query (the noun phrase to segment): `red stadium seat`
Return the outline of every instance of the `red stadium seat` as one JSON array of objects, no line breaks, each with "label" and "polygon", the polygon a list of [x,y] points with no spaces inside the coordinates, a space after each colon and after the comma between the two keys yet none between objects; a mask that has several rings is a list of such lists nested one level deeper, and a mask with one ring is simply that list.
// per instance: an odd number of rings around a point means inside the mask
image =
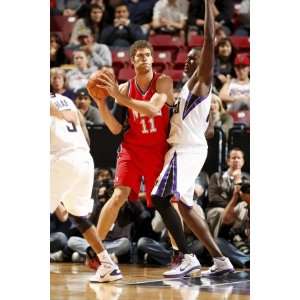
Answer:
[{"label": "red stadium seat", "polygon": [[169,69],[171,66],[172,61],[171,52],[169,51],[155,51],[154,54],[154,60],[153,67],[157,72],[161,72],[165,69]]},{"label": "red stadium seat", "polygon": [[190,33],[188,36],[188,46],[190,49],[193,48],[198,47],[202,47],[204,42],[204,36],[195,34],[194,33]]},{"label": "red stadium seat", "polygon": [[183,48],[185,47],[185,43],[183,38],[165,34],[167,35],[161,34],[162,35],[157,34],[159,35],[154,35],[149,37],[149,41],[152,45],[154,49],[154,50],[167,51],[169,51],[168,50],[172,52],[173,58],[175,58],[175,56],[178,51],[178,49]]},{"label": "red stadium seat", "polygon": [[183,70],[187,57],[187,52],[185,51],[180,51],[177,55],[174,65],[174,67],[172,68],[176,69]]},{"label": "red stadium seat", "polygon": [[63,41],[66,43],[68,43],[74,26],[76,21],[76,18],[74,17],[62,16],[51,16],[50,21],[50,29],[51,31],[55,31],[62,32]]},{"label": "red stadium seat", "polygon": [[244,124],[249,127],[250,125],[250,111],[241,111],[237,112],[230,112],[231,117],[232,116],[234,123],[235,124]]},{"label": "red stadium seat", "polygon": [[113,50],[115,51],[111,51],[112,55],[112,65],[117,75],[120,70],[120,69],[129,67],[130,65],[130,59],[128,51],[124,50]]},{"label": "red stadium seat", "polygon": [[242,51],[247,52],[250,50],[250,44],[249,37],[245,36],[231,36],[230,39],[232,43],[234,48],[238,51]]},{"label": "red stadium seat", "polygon": [[64,51],[64,53],[69,63],[73,64],[73,50],[71,49],[65,48]]},{"label": "red stadium seat", "polygon": [[169,69],[164,71],[164,74],[168,75],[173,79],[174,83],[175,84],[181,81],[183,77],[183,73],[182,70]]},{"label": "red stadium seat", "polygon": [[119,72],[118,76],[118,80],[120,83],[128,81],[130,79],[135,76],[134,68],[133,70],[131,67],[126,67],[128,68],[122,68]]}]

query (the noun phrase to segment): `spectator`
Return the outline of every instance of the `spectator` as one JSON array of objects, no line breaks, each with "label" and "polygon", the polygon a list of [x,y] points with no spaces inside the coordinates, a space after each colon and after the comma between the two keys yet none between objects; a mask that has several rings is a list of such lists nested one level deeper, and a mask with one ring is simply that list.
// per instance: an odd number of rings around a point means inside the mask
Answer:
[{"label": "spectator", "polygon": [[94,66],[98,68],[100,68],[103,66],[111,66],[112,64],[112,57],[109,47],[104,44],[100,44],[95,42],[94,37],[91,33],[90,30],[84,29],[82,31],[78,32],[78,37],[79,45],[74,46],[72,50],[81,50],[85,52],[88,58],[89,64],[90,66]]},{"label": "spectator", "polygon": [[222,218],[222,222],[220,226],[220,230],[218,235],[217,242],[223,253],[229,257],[234,265],[241,268],[245,267],[249,268],[250,264],[250,182],[245,181],[239,185],[235,185],[233,195],[231,199],[226,206]]},{"label": "spectator", "polygon": [[228,139],[229,129],[233,127],[234,122],[232,116],[225,111],[222,104],[220,97],[214,94],[212,94],[211,109],[212,118],[214,125],[214,127],[218,127],[222,129],[225,134],[227,141]]},{"label": "spectator", "polygon": [[153,12],[153,8],[157,0],[124,0],[124,2],[128,7],[130,14],[130,21],[134,23],[140,25],[144,33],[144,34],[148,34],[151,25]]},{"label": "spectator", "polygon": [[50,71],[50,90],[55,93],[60,94],[64,96],[68,97],[73,100],[75,100],[76,96],[76,94],[71,90],[67,88],[67,82],[66,75],[64,70],[60,68],[52,68]]},{"label": "spectator", "polygon": [[250,0],[242,0],[240,4],[236,4],[235,7],[235,12],[237,20],[237,27],[235,30],[234,35],[243,36],[249,36],[250,32]]},{"label": "spectator", "polygon": [[229,75],[227,75],[227,80],[221,89],[219,95],[223,102],[227,104],[227,111],[235,111],[250,110],[250,83],[249,74],[250,70],[249,65],[249,58],[247,54],[238,54],[235,59],[234,64],[234,68],[237,78],[231,79]]},{"label": "spectator", "polygon": [[224,27],[221,26],[221,27],[216,28],[215,35],[215,44],[217,47],[217,45],[221,39],[228,37],[228,36]]},{"label": "spectator", "polygon": [[227,1],[221,0],[215,0],[215,6],[218,12],[216,16],[216,21],[219,25],[223,26],[227,33],[227,35],[231,35],[232,30],[233,26],[232,21],[234,13],[234,0],[225,0]]},{"label": "spectator", "polygon": [[244,155],[241,149],[237,148],[233,148],[228,154],[227,163],[228,167],[227,171],[222,174],[218,172],[213,174],[210,179],[208,191],[209,195],[209,200],[207,212],[207,221],[210,228],[214,236],[217,237],[219,233],[220,226],[223,221],[223,216],[225,208],[232,198],[235,190],[235,185],[240,184],[245,181],[249,181],[249,174],[242,172],[242,168],[244,164]]},{"label": "spectator", "polygon": [[100,115],[98,111],[95,107],[91,105],[91,99],[86,89],[84,87],[83,89],[79,89],[76,94],[77,96],[75,100],[75,103],[77,107],[81,112],[85,118],[86,124],[89,125],[95,125],[104,124],[104,123],[101,119]]},{"label": "spectator", "polygon": [[63,43],[61,39],[58,34],[54,33],[51,33],[50,36],[50,68],[57,67],[67,63],[67,59],[64,52],[64,48]]},{"label": "spectator", "polygon": [[90,30],[90,31],[93,35],[95,37],[95,41],[99,43],[100,41],[100,37],[103,26],[103,15],[105,10],[104,6],[96,4],[92,4],[90,9],[90,13],[89,13],[88,17],[78,19],[75,24],[70,38],[69,45],[71,47],[79,44],[78,37],[79,32],[83,30]]},{"label": "spectator", "polygon": [[67,78],[70,89],[71,89],[75,92],[82,88],[85,88],[89,78],[93,72],[94,72],[98,69],[96,67],[92,67],[90,68],[88,64],[88,60],[85,52],[80,50],[77,50],[73,52],[73,58],[75,66],[75,69],[72,70],[67,73]]},{"label": "spectator", "polygon": [[188,16],[188,12],[189,2],[186,0],[158,0],[153,9],[153,14],[152,27],[155,33],[162,33],[178,35],[184,37],[184,33]]},{"label": "spectator", "polygon": [[[191,0],[189,8],[188,19],[189,28],[189,32],[194,31],[196,31],[198,35],[199,34],[203,35],[204,25],[205,1],[201,0]],[[214,4],[213,3],[214,13],[215,18],[219,13]],[[214,28],[220,28],[220,24],[216,23]]]},{"label": "spectator", "polygon": [[81,0],[56,0],[57,4],[57,9],[62,12],[63,15],[66,16],[75,16],[76,14],[77,8],[78,10],[81,4]]},{"label": "spectator", "polygon": [[220,40],[216,46],[214,73],[215,85],[218,90],[222,87],[227,80],[226,76],[228,75],[233,76],[234,74],[234,62],[235,52],[232,44],[229,38],[225,37]]},{"label": "spectator", "polygon": [[130,21],[129,16],[129,11],[127,5],[122,3],[115,6],[115,16],[113,25],[108,26],[103,29],[101,36],[101,42],[111,47],[129,47],[133,43],[138,40],[142,40],[146,38],[142,30],[140,25],[135,24]]}]

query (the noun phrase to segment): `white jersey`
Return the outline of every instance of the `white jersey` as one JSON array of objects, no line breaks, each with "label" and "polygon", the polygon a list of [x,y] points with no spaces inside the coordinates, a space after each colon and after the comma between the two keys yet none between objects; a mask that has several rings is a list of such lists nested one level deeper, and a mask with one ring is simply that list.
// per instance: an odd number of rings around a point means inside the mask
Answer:
[{"label": "white jersey", "polygon": [[[79,122],[79,116],[78,119],[77,125],[74,124],[63,119],[59,119],[55,117],[51,116],[50,137],[50,149],[51,157],[56,156],[60,156],[78,150],[83,150],[89,152],[89,147],[86,140],[83,132]],[[77,112],[78,111],[72,100],[66,97],[59,94],[55,94],[55,96],[51,96],[50,101],[57,107],[59,111],[68,110]]]},{"label": "white jersey", "polygon": [[211,103],[211,96],[212,98],[211,89],[207,97],[199,97],[192,95],[188,88],[187,82],[183,87],[180,94],[179,100],[174,110],[173,115],[170,121],[171,125],[170,134],[168,139],[168,143],[172,145],[189,146],[207,146],[207,142],[205,137],[205,133],[208,126],[208,119]]}]

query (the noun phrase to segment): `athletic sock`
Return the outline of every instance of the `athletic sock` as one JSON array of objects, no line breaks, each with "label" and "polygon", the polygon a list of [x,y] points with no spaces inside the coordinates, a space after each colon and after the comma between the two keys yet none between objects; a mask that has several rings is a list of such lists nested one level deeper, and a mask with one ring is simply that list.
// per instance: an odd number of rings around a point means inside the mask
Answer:
[{"label": "athletic sock", "polygon": [[98,258],[99,258],[100,262],[107,262],[113,265],[115,265],[115,264],[112,260],[110,256],[107,251],[108,250],[103,250],[103,251],[97,254]]}]

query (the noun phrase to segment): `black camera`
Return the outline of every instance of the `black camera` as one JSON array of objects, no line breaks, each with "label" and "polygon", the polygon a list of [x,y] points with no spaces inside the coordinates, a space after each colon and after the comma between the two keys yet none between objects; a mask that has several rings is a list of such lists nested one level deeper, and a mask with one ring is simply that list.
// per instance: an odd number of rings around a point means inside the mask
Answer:
[{"label": "black camera", "polygon": [[246,180],[244,180],[241,185],[240,191],[243,193],[250,194],[250,181]]}]

